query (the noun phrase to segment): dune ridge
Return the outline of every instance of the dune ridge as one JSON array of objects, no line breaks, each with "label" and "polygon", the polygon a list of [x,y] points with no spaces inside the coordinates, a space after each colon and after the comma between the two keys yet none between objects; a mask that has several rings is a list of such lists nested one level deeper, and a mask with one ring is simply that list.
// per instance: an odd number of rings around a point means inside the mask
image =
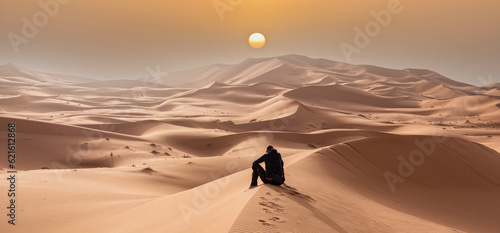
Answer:
[{"label": "dune ridge", "polygon": [[[9,64],[0,66],[0,133],[3,141],[7,140],[6,124],[16,122],[17,155],[16,168],[20,177],[18,223],[14,228],[2,220],[1,228],[13,232],[335,232],[495,232],[499,229],[500,159],[500,121],[500,90],[496,83],[479,87],[455,81],[432,71],[420,69],[397,70],[365,65],[355,65],[295,55],[267,58],[251,58],[234,65],[219,64],[166,74],[155,80],[150,79],[101,81],[67,75],[47,74]],[[287,182],[281,187],[263,185],[249,190],[251,164],[271,143],[283,154]],[[0,176],[7,176],[8,162],[4,158],[0,162]],[[0,143],[0,150],[7,151],[6,143]],[[0,182],[1,190],[6,190],[6,182]]]}]

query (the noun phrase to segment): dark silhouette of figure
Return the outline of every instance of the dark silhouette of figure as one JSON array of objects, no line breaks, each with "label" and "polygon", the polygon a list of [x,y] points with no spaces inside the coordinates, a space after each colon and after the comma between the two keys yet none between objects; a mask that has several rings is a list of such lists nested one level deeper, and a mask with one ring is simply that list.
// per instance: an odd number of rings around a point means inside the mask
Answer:
[{"label": "dark silhouette of figure", "polygon": [[[280,153],[271,145],[266,148],[266,154],[263,155],[258,159],[253,162],[252,167],[253,170],[251,183],[250,188],[257,187],[257,179],[259,176],[263,183],[267,184],[280,185],[284,183],[285,179],[284,171],[283,166],[284,164]],[[265,162],[265,170],[259,163]]]}]

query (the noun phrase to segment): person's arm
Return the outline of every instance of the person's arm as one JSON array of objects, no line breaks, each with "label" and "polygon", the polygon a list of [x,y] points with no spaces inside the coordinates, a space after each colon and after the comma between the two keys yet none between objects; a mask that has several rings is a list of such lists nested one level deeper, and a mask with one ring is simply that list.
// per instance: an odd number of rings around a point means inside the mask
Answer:
[{"label": "person's arm", "polygon": [[265,161],[267,159],[265,158],[267,154],[265,154],[263,155],[258,159],[253,162],[252,166],[257,165],[255,164],[259,164]]}]

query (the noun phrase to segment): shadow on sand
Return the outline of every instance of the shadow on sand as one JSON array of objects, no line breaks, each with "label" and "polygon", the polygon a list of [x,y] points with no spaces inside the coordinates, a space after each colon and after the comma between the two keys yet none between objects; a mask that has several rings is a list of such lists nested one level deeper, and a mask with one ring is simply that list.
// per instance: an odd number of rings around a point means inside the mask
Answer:
[{"label": "shadow on sand", "polygon": [[271,189],[290,198],[292,200],[296,202],[297,204],[301,205],[309,210],[313,213],[315,217],[337,231],[341,233],[347,233],[347,231],[329,217],[323,213],[315,207],[310,204],[316,201],[312,197],[299,191],[299,190],[295,188],[285,184],[284,184],[280,186],[269,185]]}]

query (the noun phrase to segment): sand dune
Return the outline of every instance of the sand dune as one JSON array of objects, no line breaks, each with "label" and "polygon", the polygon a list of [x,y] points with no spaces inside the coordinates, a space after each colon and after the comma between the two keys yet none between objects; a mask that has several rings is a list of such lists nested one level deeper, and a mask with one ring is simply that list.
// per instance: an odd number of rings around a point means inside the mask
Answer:
[{"label": "sand dune", "polygon": [[[252,223],[260,220],[281,230],[289,232],[326,232],[455,232],[459,230],[470,232],[495,232],[499,226],[494,221],[500,216],[491,206],[498,206],[499,202],[497,198],[500,174],[496,168],[499,164],[498,153],[480,145],[457,139],[407,136],[382,136],[341,143],[331,147],[322,149],[307,157],[287,167],[287,172],[293,179],[287,182],[287,186],[281,188],[271,187],[259,190],[233,226],[233,231],[265,231],[270,228],[265,224],[258,226]],[[436,141],[435,152],[428,156],[424,154],[426,158],[404,182],[396,184],[395,193],[391,192],[383,175],[387,170],[397,174],[399,155],[409,156],[416,146],[415,140],[426,141]],[[469,152],[485,156],[481,158],[471,159]],[[458,145],[468,148],[466,153]],[[390,140],[391,148],[386,149]],[[289,220],[295,224],[286,224]],[[302,179],[296,177],[308,177]]]},{"label": "sand dune", "polygon": [[312,86],[300,88],[288,92],[283,96],[290,98],[306,103],[310,105],[333,106],[337,105],[339,106],[346,105],[354,108],[359,107],[355,105],[361,105],[384,108],[397,108],[412,107],[417,104],[410,101],[405,101],[406,98],[391,98],[379,96],[354,88],[353,88],[336,84],[335,85],[323,86]]},{"label": "sand dune", "polygon": [[64,75],[47,73],[30,70],[13,64],[7,64],[5,65],[0,65],[0,76],[9,77],[9,79],[22,80],[28,80],[31,82],[68,82],[70,83],[75,82],[79,83],[84,82],[95,81],[88,78],[79,77],[70,75]]},{"label": "sand dune", "polygon": [[[428,70],[414,69],[397,70],[365,65],[355,65],[294,55],[280,57],[249,59],[234,65],[217,64],[190,70],[170,73],[158,79],[100,81],[66,75],[47,74],[9,64],[0,67],[0,131],[2,141],[7,142],[7,123],[16,122],[16,167],[19,177],[16,227],[1,221],[1,229],[11,232],[495,232],[499,230],[500,160],[500,121],[500,88],[495,83],[478,87],[458,82]],[[262,154],[269,143],[277,147],[284,157],[286,184],[280,187],[264,185],[249,190],[251,163]],[[0,176],[7,177],[7,158],[0,160]],[[7,192],[7,182],[0,182],[1,192]],[[0,150],[7,151],[7,143],[0,143]],[[7,204],[5,196],[0,204]]]}]

